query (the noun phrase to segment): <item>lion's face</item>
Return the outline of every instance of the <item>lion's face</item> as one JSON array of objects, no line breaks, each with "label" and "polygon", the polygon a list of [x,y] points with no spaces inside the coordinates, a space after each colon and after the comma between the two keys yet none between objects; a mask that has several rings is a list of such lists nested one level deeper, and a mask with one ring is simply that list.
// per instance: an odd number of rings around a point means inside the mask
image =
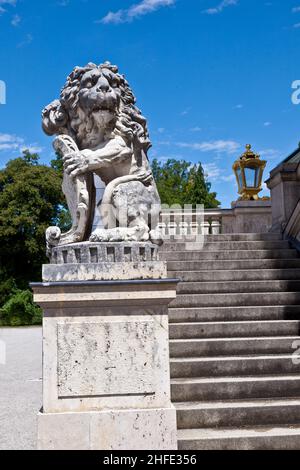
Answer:
[{"label": "lion's face", "polygon": [[133,143],[147,151],[150,145],[146,122],[140,111],[135,105],[135,98],[124,76],[118,73],[118,67],[107,62],[99,65],[90,63],[83,67],[75,67],[67,79],[66,83],[61,92],[60,99],[52,102],[43,110],[43,129],[49,135],[58,134],[66,134],[73,138],[80,149],[94,148],[106,138],[110,138],[112,133],[120,135],[129,145]]},{"label": "lion's face", "polygon": [[121,93],[117,76],[108,69],[96,68],[87,72],[82,76],[78,95],[79,105],[86,115],[93,117],[94,121],[98,123],[101,127],[115,118],[117,114],[120,105]]}]

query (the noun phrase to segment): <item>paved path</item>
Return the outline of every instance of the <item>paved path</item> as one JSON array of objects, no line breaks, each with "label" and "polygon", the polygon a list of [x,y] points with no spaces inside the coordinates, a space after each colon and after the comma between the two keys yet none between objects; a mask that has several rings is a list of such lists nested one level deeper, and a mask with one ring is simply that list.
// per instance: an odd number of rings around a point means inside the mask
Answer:
[{"label": "paved path", "polygon": [[[41,406],[42,400],[42,331],[40,327],[29,327],[25,328],[0,328],[0,449],[36,449],[36,415]],[[2,364],[3,360],[1,353],[3,346],[4,341],[6,348],[6,364]]]}]

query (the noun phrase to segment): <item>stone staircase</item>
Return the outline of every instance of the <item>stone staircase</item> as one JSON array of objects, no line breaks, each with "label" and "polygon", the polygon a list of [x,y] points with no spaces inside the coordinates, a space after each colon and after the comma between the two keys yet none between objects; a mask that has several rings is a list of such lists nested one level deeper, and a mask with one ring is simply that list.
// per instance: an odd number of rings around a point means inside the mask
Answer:
[{"label": "stone staircase", "polygon": [[300,259],[296,251],[276,234],[207,235],[203,250],[196,244],[190,245],[190,250],[186,250],[186,243],[171,241],[165,243],[160,257],[168,261],[169,276],[181,279],[176,300],[170,305],[170,336],[171,386],[172,400],[177,410],[179,450],[224,449],[300,449],[300,356],[295,358],[293,346],[300,350]]}]

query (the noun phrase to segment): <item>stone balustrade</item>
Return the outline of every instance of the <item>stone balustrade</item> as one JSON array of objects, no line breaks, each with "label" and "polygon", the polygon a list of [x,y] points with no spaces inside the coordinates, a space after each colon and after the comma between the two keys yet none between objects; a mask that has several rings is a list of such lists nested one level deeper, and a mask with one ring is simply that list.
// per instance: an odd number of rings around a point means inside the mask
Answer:
[{"label": "stone balustrade", "polygon": [[257,201],[237,201],[232,204],[232,209],[210,209],[198,210],[162,209],[159,226],[165,238],[177,236],[187,236],[206,235],[210,234],[213,235],[233,233],[261,233],[268,232],[272,225],[272,212],[270,200],[261,200]]}]

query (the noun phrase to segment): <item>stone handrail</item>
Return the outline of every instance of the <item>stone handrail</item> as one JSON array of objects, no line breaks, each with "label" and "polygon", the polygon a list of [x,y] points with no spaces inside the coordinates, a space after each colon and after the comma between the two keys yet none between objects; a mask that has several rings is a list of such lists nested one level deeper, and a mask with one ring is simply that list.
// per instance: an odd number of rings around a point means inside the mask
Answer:
[{"label": "stone handrail", "polygon": [[300,249],[300,200],[299,200],[287,224],[285,228],[283,233],[284,237],[285,238],[295,242],[298,246]]},{"label": "stone handrail", "polygon": [[272,223],[271,208],[271,201],[239,201],[232,204],[232,208],[228,209],[196,209],[166,208],[162,208],[160,219],[159,227],[162,232],[163,236],[188,235],[206,235],[210,234],[213,235],[235,233],[260,233],[269,231]]},{"label": "stone handrail", "polygon": [[196,235],[200,233],[205,235],[210,234],[218,234],[222,233],[222,222],[225,210],[217,209],[210,209],[202,211],[200,210],[185,210],[184,212],[180,209],[162,209],[161,213],[159,226],[163,233],[163,235],[169,235],[171,236],[180,234],[183,235]]}]

